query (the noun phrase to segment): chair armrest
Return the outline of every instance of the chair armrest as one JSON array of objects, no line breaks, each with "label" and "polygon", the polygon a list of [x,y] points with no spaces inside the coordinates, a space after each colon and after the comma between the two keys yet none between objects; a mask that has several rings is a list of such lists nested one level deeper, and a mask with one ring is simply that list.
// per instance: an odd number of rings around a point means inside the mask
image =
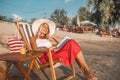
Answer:
[{"label": "chair armrest", "polygon": [[43,53],[48,52],[49,48],[45,48],[43,49],[32,50],[28,50],[27,53],[29,54],[30,53],[34,54],[39,53]]}]

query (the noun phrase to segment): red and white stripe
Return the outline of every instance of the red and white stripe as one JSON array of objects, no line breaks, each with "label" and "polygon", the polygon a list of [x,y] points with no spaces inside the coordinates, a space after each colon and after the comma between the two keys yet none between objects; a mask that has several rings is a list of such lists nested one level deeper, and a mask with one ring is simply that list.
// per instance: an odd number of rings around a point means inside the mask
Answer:
[{"label": "red and white stripe", "polygon": [[14,37],[12,38],[8,38],[9,46],[9,51],[12,52],[20,52],[20,50],[23,46],[23,44],[24,44],[22,40],[17,38],[18,37]]}]

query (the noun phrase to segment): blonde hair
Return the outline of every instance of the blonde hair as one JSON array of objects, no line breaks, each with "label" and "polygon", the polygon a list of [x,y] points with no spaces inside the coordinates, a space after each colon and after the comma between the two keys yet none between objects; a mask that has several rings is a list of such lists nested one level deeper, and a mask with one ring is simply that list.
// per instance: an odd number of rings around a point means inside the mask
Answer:
[{"label": "blonde hair", "polygon": [[39,27],[37,32],[36,33],[36,37],[39,38],[40,33],[41,35],[40,31],[41,25],[47,24],[48,28],[48,32],[45,36],[46,39],[50,38],[49,37],[49,31],[50,33],[49,25],[46,23],[42,23]]}]

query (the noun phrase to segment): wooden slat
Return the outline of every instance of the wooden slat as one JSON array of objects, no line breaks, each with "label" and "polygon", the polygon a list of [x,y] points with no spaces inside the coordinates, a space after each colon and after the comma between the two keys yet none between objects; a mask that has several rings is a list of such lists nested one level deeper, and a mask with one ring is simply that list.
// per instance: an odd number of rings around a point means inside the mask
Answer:
[{"label": "wooden slat", "polygon": [[48,54],[48,56],[50,64],[50,68],[51,72],[52,80],[56,80],[55,70],[54,69],[53,62],[52,58],[51,49],[49,49]]},{"label": "wooden slat", "polygon": [[29,44],[28,43],[23,31],[22,27],[19,27],[19,32],[22,38],[22,40],[23,40],[25,45],[28,50],[32,50]]},{"label": "wooden slat", "polygon": [[4,69],[0,66],[0,72],[2,75],[0,78],[0,80],[4,80],[6,76],[6,73]]}]

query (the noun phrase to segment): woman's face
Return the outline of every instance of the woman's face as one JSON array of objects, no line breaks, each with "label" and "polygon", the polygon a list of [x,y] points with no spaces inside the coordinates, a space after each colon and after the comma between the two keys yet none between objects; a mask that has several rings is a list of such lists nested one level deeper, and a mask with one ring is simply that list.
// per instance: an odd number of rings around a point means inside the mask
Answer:
[{"label": "woman's face", "polygon": [[45,35],[49,33],[49,27],[47,23],[44,23],[40,25],[40,33]]}]

